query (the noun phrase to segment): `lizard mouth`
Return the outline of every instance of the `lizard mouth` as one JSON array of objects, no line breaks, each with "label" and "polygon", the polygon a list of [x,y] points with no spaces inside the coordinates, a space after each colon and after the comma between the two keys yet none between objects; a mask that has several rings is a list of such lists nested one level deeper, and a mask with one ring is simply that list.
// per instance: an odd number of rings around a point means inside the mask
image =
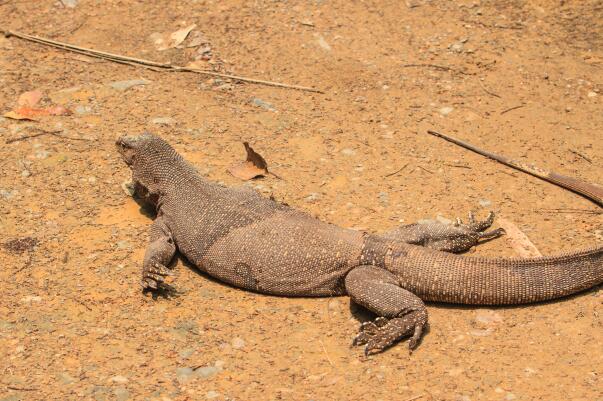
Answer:
[{"label": "lizard mouth", "polygon": [[135,139],[126,135],[123,135],[116,140],[116,144],[117,150],[120,154],[127,165],[130,166],[133,164],[135,157],[135,146],[134,148]]}]

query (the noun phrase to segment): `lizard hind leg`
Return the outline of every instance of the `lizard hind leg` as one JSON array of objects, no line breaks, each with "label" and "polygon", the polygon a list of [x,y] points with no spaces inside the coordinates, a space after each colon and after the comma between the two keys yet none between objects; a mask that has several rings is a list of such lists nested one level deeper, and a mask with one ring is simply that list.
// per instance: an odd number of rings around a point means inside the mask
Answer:
[{"label": "lizard hind leg", "polygon": [[428,318],[427,311],[422,300],[412,293],[402,288],[394,275],[385,269],[375,266],[361,265],[350,271],[346,277],[345,282],[346,291],[354,302],[377,314],[379,317],[372,322],[366,322],[361,325],[359,333],[354,340],[353,345],[365,345],[365,355],[381,352],[406,337],[411,337],[409,341],[409,347],[411,351],[417,346]]}]

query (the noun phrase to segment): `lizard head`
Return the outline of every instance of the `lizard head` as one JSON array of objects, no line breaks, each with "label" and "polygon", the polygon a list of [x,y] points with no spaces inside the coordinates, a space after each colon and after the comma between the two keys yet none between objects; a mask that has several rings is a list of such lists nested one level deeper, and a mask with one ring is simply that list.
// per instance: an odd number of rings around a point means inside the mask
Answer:
[{"label": "lizard head", "polygon": [[152,202],[161,194],[174,179],[185,163],[181,156],[163,139],[147,132],[137,136],[132,136],[124,135],[117,139],[116,146],[124,161],[130,168],[132,172],[132,179],[137,194]]}]

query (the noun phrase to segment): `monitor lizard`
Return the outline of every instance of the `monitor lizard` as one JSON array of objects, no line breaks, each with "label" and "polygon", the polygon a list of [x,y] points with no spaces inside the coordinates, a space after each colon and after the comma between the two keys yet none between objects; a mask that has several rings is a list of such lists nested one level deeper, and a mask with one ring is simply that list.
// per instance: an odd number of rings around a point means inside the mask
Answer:
[{"label": "monitor lizard", "polygon": [[365,354],[377,353],[408,336],[411,351],[417,346],[429,319],[424,300],[479,305],[504,305],[530,303],[563,297],[603,283],[603,245],[551,256],[531,258],[490,258],[462,256],[451,253],[467,250],[480,240],[501,235],[501,230],[486,231],[493,222],[493,213],[484,221],[473,220],[451,226],[435,223],[402,227],[384,234],[373,234],[344,228],[318,220],[308,214],[267,198],[248,188],[229,188],[206,180],[164,140],[152,134],[146,133],[138,136],[121,136],[116,143],[119,153],[132,172],[132,178],[137,194],[156,208],[157,215],[150,228],[150,243],[143,258],[142,285],[144,289],[157,289],[172,272],[168,267],[177,250],[202,271],[228,284],[261,293],[285,296],[334,296],[347,294],[356,303],[378,315],[374,321],[362,323],[353,344],[365,345]]}]

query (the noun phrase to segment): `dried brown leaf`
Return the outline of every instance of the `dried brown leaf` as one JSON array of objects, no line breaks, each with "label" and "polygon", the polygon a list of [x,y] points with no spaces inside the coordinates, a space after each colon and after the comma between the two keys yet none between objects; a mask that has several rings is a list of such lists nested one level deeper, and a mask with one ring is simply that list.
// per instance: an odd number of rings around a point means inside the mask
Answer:
[{"label": "dried brown leaf", "polygon": [[4,117],[16,120],[26,120],[37,121],[39,117],[46,116],[52,116],[68,115],[72,113],[69,110],[64,107],[59,105],[55,105],[44,108],[36,107],[42,98],[43,95],[41,91],[36,90],[27,92],[20,95],[17,101],[17,107],[3,115]]},{"label": "dried brown leaf", "polygon": [[542,255],[533,243],[529,239],[515,224],[508,220],[502,218],[498,218],[497,221],[500,226],[506,231],[505,239],[506,237],[515,251],[522,257],[533,257],[542,256]]},{"label": "dried brown leaf", "polygon": [[171,33],[153,33],[150,37],[154,44],[157,50],[162,51],[179,46],[186,39],[190,33],[196,26],[196,24],[193,24],[186,27]]},{"label": "dried brown leaf", "polygon": [[227,170],[234,176],[244,180],[248,180],[268,174],[268,170],[267,163],[263,157],[252,149],[248,142],[242,143],[245,147],[247,154],[246,160],[238,164],[232,166]]},{"label": "dried brown leaf", "polygon": [[42,92],[38,90],[33,90],[35,91],[30,91],[22,93],[19,97],[17,101],[18,106],[30,107],[31,108],[35,107],[39,102],[43,96]]}]

